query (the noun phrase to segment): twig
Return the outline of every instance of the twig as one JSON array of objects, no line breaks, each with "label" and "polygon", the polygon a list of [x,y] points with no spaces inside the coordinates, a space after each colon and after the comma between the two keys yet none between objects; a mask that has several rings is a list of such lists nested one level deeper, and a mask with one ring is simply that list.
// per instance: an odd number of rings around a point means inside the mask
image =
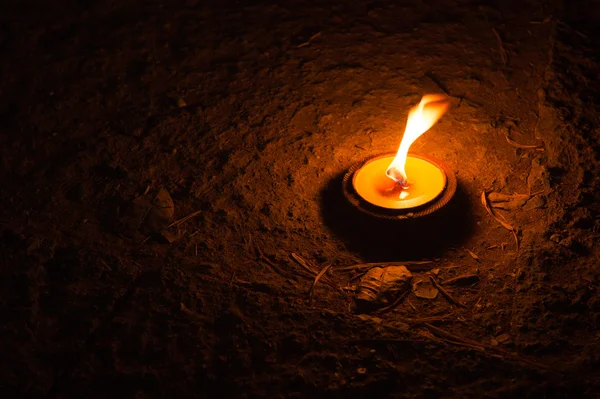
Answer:
[{"label": "twig", "polygon": [[431,332],[449,343],[462,346],[472,347],[483,352],[489,351],[496,352],[496,356],[506,357],[532,365],[545,370],[556,371],[549,366],[527,359],[506,351],[502,349],[489,346],[467,338],[463,338],[427,323],[422,324]]},{"label": "twig", "polygon": [[198,210],[176,221],[175,221],[166,227],[164,230],[168,229],[172,227],[177,226],[192,218],[196,216],[202,212],[202,210]]},{"label": "twig", "polygon": [[211,320],[207,317],[203,315],[201,315],[193,311],[186,307],[186,306],[182,301],[180,304],[180,308],[182,312],[183,312],[187,315],[201,321],[207,322]]},{"label": "twig", "polygon": [[364,275],[368,273],[368,270],[358,274],[350,279],[348,282],[349,283],[362,278]]},{"label": "twig", "polygon": [[476,278],[479,279],[478,275],[476,274],[468,273],[470,274],[464,274],[444,281],[440,284],[446,285],[450,285],[461,280],[467,280]]},{"label": "twig", "polygon": [[479,257],[475,253],[468,249],[466,249],[466,250],[473,259],[480,263],[481,261]]},{"label": "twig", "polygon": [[562,26],[563,27],[567,30],[572,32],[584,39],[589,40],[589,38],[588,36],[573,28],[565,23],[561,21],[557,20],[558,25]]},{"label": "twig", "polygon": [[315,287],[320,278],[328,271],[331,266],[331,264],[329,264],[322,268],[322,270],[316,275],[312,285],[311,286],[308,293],[310,299],[312,299],[312,297],[314,290]]},{"label": "twig", "polygon": [[506,229],[512,233],[515,240],[516,246],[516,252],[518,256],[519,250],[519,240],[517,234],[518,230],[508,223],[503,215],[496,213],[490,206],[484,190],[481,196],[481,201],[484,207],[489,214],[499,223]]},{"label": "twig", "polygon": [[504,65],[506,66],[507,62],[507,53],[505,49],[501,38],[499,34],[494,27],[492,29],[497,39],[500,51],[501,58]]},{"label": "twig", "polygon": [[407,300],[407,302],[412,309],[416,312],[418,313],[418,311],[416,307],[414,306],[410,300]]},{"label": "twig", "polygon": [[447,291],[438,283],[434,277],[430,275],[429,277],[434,286],[445,296],[448,301],[455,305],[463,308],[467,308],[467,306],[458,301],[451,296],[448,291]]},{"label": "twig", "polygon": [[449,97],[453,97],[448,90],[432,73],[429,72],[424,75],[426,76],[440,89]]},{"label": "twig", "polygon": [[369,343],[407,343],[422,342],[426,342],[423,340],[406,339],[388,338],[365,338],[361,339],[356,339],[349,341],[348,342],[352,344]]},{"label": "twig", "polygon": [[507,133],[505,136],[506,141],[511,145],[511,146],[522,149],[542,149],[543,151],[543,145],[529,145],[521,144],[511,139],[509,135]]},{"label": "twig", "polygon": [[145,220],[152,209],[156,201],[157,197],[158,196],[155,196],[138,224],[137,228],[136,226],[136,231],[140,231],[139,230]]},{"label": "twig", "polygon": [[443,338],[450,339],[455,342],[459,342],[465,344],[475,347],[481,350],[485,350],[486,346],[476,341],[467,338],[463,338],[455,335],[444,330],[434,326],[428,323],[424,323],[424,326],[439,337]]},{"label": "twig", "polygon": [[[263,261],[262,263],[268,266],[273,271],[287,278],[291,278],[289,277],[291,276],[284,272],[278,267],[269,259],[264,255],[260,248],[256,245],[255,246],[256,252],[258,252],[259,256],[259,258]],[[302,275],[304,274],[298,274],[303,277],[310,278],[310,276]]]},{"label": "twig", "polygon": [[297,48],[301,48],[309,45],[311,41],[321,36],[322,34],[322,32],[318,32],[318,33],[313,34],[306,42],[302,43],[301,44],[297,46]]},{"label": "twig", "polygon": [[419,324],[435,322],[439,322],[453,320],[448,317],[450,315],[442,317],[436,316],[431,316],[419,318],[402,318],[402,322],[403,321],[407,323],[412,323],[417,325]]},{"label": "twig", "polygon": [[309,266],[307,261],[299,255],[295,253],[291,253],[291,257],[301,266],[307,271],[313,275],[317,275],[317,272]]},{"label": "twig", "polygon": [[401,302],[406,298],[410,291],[408,288],[405,292],[400,295],[399,296],[392,304],[384,308],[379,309],[374,313],[378,314],[381,314],[386,313],[393,310],[398,307]]},{"label": "twig", "polygon": [[[291,253],[291,257],[301,266],[313,276],[315,276],[318,274],[309,262],[296,253]],[[330,287],[334,288],[339,291],[339,287],[332,280],[326,276],[324,276],[323,279]]]}]

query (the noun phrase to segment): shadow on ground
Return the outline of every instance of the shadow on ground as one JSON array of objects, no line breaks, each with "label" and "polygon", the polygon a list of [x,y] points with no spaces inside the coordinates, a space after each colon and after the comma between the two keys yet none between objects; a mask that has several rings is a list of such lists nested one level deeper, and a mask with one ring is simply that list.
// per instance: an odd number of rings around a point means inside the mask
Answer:
[{"label": "shadow on ground", "polygon": [[460,246],[472,233],[474,229],[471,204],[461,187],[459,180],[456,195],[445,207],[428,216],[414,220],[393,221],[376,219],[361,212],[350,204],[343,195],[342,186],[344,172],[332,179],[320,193],[321,207],[321,216],[329,229],[346,244],[348,250],[355,252],[365,260],[374,262],[414,260],[441,257],[448,248]]}]

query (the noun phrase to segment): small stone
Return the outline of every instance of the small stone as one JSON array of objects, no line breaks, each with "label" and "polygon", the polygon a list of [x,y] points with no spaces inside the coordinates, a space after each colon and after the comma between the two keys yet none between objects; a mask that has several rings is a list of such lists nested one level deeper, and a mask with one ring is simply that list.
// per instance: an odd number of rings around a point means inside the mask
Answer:
[{"label": "small stone", "polygon": [[504,333],[499,335],[495,338],[499,343],[503,344],[507,344],[511,342],[512,342],[510,335],[506,333]]},{"label": "small stone", "polygon": [[440,291],[429,281],[417,281],[413,286],[413,291],[415,295],[419,298],[426,299],[435,299]]}]

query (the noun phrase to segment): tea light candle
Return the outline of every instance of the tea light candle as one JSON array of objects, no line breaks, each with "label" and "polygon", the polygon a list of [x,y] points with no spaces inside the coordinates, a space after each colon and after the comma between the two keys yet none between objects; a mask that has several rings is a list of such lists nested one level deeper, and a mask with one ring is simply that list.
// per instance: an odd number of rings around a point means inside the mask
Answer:
[{"label": "tea light candle", "polygon": [[437,198],[444,190],[446,186],[446,175],[438,166],[414,154],[410,154],[406,159],[405,170],[409,180],[404,187],[386,175],[386,171],[394,159],[394,155],[386,155],[374,158],[365,163],[353,176],[352,184],[358,195],[368,202],[376,206],[389,209],[405,209],[415,208],[428,203]]}]

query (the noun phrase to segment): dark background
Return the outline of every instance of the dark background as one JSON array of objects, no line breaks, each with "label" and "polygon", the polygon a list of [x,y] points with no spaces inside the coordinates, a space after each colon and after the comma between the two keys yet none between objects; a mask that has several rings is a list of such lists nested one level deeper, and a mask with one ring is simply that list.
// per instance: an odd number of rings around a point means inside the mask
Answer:
[{"label": "dark background", "polygon": [[[3,397],[93,398],[118,397],[269,397],[487,397],[552,398],[597,397],[599,352],[598,151],[599,144],[598,5],[591,1],[284,1],[7,1],[0,12],[0,236],[0,382]],[[448,93],[452,109],[411,148],[443,160],[455,170],[461,187],[459,202],[439,230],[437,224],[398,227],[380,240],[378,227],[346,216],[334,182],[351,165],[369,155],[396,150],[409,109],[426,93]],[[468,273],[478,274],[478,283],[446,289],[467,308],[456,307],[443,296],[428,301],[410,294],[395,311],[374,318],[355,315],[351,290],[341,294],[320,281],[311,300],[306,296],[313,279],[290,256],[298,254],[318,270],[331,263],[328,279],[342,287],[356,274],[339,268],[367,261],[434,259],[440,281]],[[186,235],[170,244],[154,237],[144,241],[124,234],[121,225],[133,198],[162,188],[172,195],[176,219],[202,211],[180,226]],[[543,191],[518,210],[500,211],[519,231],[520,249],[517,253],[512,235],[487,214],[480,201],[482,191],[508,194]],[[517,148],[506,140],[507,135],[516,143],[541,145],[541,150]]]}]

